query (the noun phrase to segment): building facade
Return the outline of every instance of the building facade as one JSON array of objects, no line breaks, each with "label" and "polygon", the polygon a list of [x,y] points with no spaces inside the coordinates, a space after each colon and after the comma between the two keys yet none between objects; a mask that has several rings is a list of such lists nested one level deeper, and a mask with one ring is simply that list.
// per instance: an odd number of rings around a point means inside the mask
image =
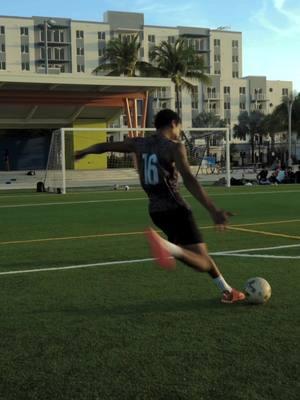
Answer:
[{"label": "building facade", "polygon": [[[270,81],[264,76],[253,76],[243,77],[243,64],[242,33],[228,30],[224,26],[217,29],[186,27],[170,27],[145,25],[143,13],[137,13],[106,11],[102,22],[77,21],[63,18],[35,17],[29,18],[0,16],[0,82],[2,74],[14,76],[22,74],[33,75],[42,74],[77,77],[81,80],[92,75],[100,60],[110,39],[120,37],[138,35],[141,43],[140,60],[149,61],[149,51],[163,40],[173,44],[178,37],[183,37],[204,59],[211,82],[209,86],[193,81],[195,89],[193,93],[182,92],[180,102],[184,126],[191,127],[193,118],[202,111],[211,112],[224,119],[231,128],[236,122],[241,111],[259,110],[269,114],[282,100],[282,96],[292,93],[292,81]],[[152,97],[152,113],[162,108],[175,106],[175,96],[172,87],[156,89]]]}]

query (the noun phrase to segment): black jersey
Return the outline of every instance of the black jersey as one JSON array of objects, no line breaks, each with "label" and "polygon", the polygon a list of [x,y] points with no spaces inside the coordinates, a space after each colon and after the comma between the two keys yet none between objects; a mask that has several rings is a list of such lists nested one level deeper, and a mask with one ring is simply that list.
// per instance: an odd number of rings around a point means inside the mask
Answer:
[{"label": "black jersey", "polygon": [[178,173],[171,155],[172,153],[171,149],[174,144],[172,141],[158,134],[143,138],[142,137],[133,139],[137,161],[138,170],[141,184],[144,190],[148,196],[150,201],[149,208],[149,212],[159,212],[177,208],[181,206],[189,208],[179,193],[178,184]]}]

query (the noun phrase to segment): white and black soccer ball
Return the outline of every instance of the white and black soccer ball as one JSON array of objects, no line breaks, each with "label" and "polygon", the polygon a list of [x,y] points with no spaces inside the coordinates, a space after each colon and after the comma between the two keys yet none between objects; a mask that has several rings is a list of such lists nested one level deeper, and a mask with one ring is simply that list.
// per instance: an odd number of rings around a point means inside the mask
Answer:
[{"label": "white and black soccer ball", "polygon": [[248,279],[245,285],[245,289],[244,289],[248,303],[253,304],[264,304],[270,299],[272,290],[270,285],[264,278],[258,277],[254,277],[249,279]]},{"label": "white and black soccer ball", "polygon": [[125,191],[129,191],[130,187],[127,185],[125,185],[124,188]]}]

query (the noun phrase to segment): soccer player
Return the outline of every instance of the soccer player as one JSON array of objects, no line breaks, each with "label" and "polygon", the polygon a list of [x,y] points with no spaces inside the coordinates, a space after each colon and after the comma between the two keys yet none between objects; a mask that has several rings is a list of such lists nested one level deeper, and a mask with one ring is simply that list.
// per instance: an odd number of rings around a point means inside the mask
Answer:
[{"label": "soccer player", "polygon": [[225,229],[228,219],[232,214],[216,207],[205,191],[191,172],[187,157],[185,146],[180,142],[181,130],[181,122],[178,114],[171,110],[165,108],[156,114],[155,121],[156,134],[149,137],[139,137],[128,139],[122,142],[102,143],[96,144],[75,153],[75,159],[78,160],[90,154],[99,154],[109,151],[132,153],[136,155],[138,170],[141,184],[149,199],[149,214],[154,224],[166,234],[168,240],[163,239],[157,232],[150,228],[146,232],[154,258],[164,269],[174,269],[176,258],[196,271],[208,273],[222,294],[221,301],[225,303],[234,303],[245,299],[245,294],[233,288],[225,281],[213,259],[209,256],[207,247],[197,226],[191,210],[189,206],[180,195],[178,187],[178,171],[181,175],[185,186],[189,191],[209,213],[216,226],[221,230]]}]

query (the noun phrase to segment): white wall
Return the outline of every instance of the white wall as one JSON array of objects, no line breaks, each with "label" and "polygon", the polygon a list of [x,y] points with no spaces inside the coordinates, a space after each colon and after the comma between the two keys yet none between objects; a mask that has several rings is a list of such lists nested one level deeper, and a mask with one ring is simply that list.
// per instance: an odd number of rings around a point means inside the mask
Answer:
[{"label": "white wall", "polygon": [[[34,33],[34,29],[33,20],[28,18],[0,17],[0,25],[5,27],[5,34],[6,56],[6,70],[0,70],[0,74],[9,72],[18,73],[21,71],[21,41],[20,28],[23,27],[29,27],[29,48],[30,66],[31,72],[35,72],[35,62]],[[22,71],[24,73],[29,71]]]}]

